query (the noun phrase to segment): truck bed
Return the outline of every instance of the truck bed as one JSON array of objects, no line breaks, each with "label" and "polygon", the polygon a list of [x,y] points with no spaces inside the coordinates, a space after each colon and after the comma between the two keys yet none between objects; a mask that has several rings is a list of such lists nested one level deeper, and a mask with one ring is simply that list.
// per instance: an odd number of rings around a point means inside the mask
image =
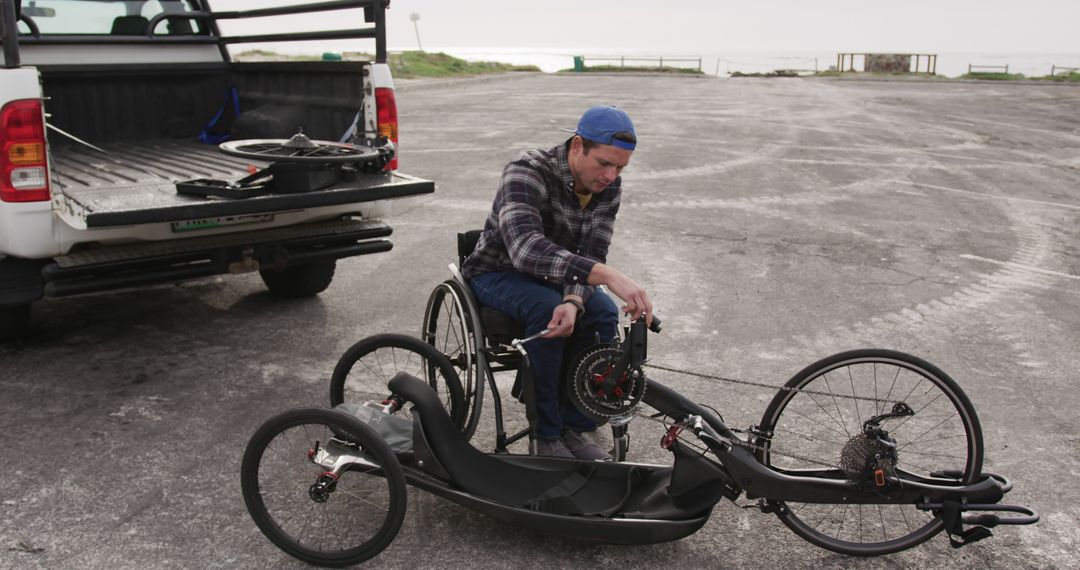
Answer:
[{"label": "truck bed", "polygon": [[249,175],[248,167],[264,168],[268,164],[223,154],[215,146],[180,140],[154,140],[135,143],[116,143],[103,146],[104,153],[84,146],[53,148],[51,178],[54,191],[65,195],[74,216],[83,220],[88,228],[180,221],[234,215],[265,213],[371,201],[434,192],[434,184],[429,181],[395,173],[360,174],[354,181],[340,182],[316,191],[290,194],[275,194],[242,199],[208,198],[177,194],[175,184],[179,181],[206,178],[234,181]]}]

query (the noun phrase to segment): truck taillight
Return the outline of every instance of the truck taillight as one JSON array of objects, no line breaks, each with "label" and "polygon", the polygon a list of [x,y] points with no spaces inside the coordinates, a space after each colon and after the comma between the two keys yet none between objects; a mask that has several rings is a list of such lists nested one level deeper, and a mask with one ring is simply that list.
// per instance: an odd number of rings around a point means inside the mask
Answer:
[{"label": "truck taillight", "polygon": [[[375,98],[377,110],[378,128],[379,134],[387,137],[394,145],[396,150],[398,146],[398,120],[395,94],[393,89],[389,88],[375,88]],[[386,170],[396,170],[398,167],[398,161],[396,156],[388,165]]]},{"label": "truck taillight", "polygon": [[23,202],[48,201],[50,197],[48,174],[46,158],[45,131],[41,101],[32,99],[12,101],[0,108],[0,201],[9,202]]}]

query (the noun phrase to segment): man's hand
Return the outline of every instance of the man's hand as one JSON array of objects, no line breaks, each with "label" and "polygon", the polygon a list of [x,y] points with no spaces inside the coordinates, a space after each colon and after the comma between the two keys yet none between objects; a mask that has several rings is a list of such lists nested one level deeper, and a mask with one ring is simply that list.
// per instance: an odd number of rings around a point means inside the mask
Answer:
[{"label": "man's hand", "polygon": [[551,330],[544,338],[557,338],[570,336],[573,332],[577,316],[577,307],[569,303],[562,303],[557,306],[553,312],[552,318],[546,327]]},{"label": "man's hand", "polygon": [[608,265],[597,263],[589,274],[588,281],[589,285],[605,285],[626,304],[621,309],[630,315],[631,319],[637,319],[643,312],[646,316],[646,324],[651,324],[653,307],[651,301],[643,288],[623,273]]}]

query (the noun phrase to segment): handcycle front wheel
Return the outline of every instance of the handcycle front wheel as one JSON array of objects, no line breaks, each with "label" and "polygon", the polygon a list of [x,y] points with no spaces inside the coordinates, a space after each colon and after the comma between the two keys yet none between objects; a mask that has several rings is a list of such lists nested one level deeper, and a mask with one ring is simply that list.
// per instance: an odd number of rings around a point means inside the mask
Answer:
[{"label": "handcycle front wheel", "polygon": [[[331,407],[346,402],[360,404],[371,401],[379,403],[391,395],[386,383],[399,373],[405,372],[427,383],[436,392],[458,430],[464,428],[466,409],[461,383],[454,367],[445,356],[429,344],[417,338],[398,334],[379,334],[358,341],[345,352],[336,365],[331,378],[330,393]],[[406,406],[398,412],[402,417],[412,418]]]},{"label": "handcycle front wheel", "polygon": [[[870,478],[866,473],[857,473],[858,467],[882,450],[862,436],[866,420],[889,413],[899,401],[906,405],[910,415],[882,420],[880,425],[896,443],[895,469],[921,476],[950,471],[963,474],[957,478],[963,484],[974,483],[980,476],[983,458],[983,443],[979,419],[969,399],[948,375],[926,361],[904,353],[876,348],[841,353],[814,363],[796,374],[773,399],[757,427],[768,436],[759,439],[758,459],[764,464],[784,469],[797,469],[807,473],[844,473],[850,479]],[[797,503],[781,504],[777,515],[792,531],[815,545],[848,555],[875,556],[911,548],[938,534],[944,527],[941,517],[911,505],[889,504],[846,505]]]},{"label": "handcycle front wheel", "polygon": [[[244,453],[241,469],[241,487],[246,506],[256,525],[269,540],[289,555],[312,564],[328,566],[348,566],[375,557],[392,542],[400,529],[406,510],[407,496],[406,483],[400,464],[387,444],[373,431],[354,418],[341,412],[318,408],[305,408],[285,412],[268,420],[254,434]],[[338,474],[328,473],[328,466],[317,462],[330,463],[336,457],[344,467]]]}]

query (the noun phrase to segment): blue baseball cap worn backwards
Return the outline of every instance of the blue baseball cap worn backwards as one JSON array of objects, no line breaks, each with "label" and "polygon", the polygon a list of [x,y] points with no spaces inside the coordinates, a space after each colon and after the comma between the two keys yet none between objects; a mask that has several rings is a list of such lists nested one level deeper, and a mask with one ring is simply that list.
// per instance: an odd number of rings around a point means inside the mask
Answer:
[{"label": "blue baseball cap worn backwards", "polygon": [[620,132],[626,132],[636,137],[636,133],[632,122],[627,113],[613,106],[602,105],[589,108],[582,116],[575,132],[578,136],[596,143],[609,145],[626,150],[634,151],[636,143],[616,139],[614,135]]}]

